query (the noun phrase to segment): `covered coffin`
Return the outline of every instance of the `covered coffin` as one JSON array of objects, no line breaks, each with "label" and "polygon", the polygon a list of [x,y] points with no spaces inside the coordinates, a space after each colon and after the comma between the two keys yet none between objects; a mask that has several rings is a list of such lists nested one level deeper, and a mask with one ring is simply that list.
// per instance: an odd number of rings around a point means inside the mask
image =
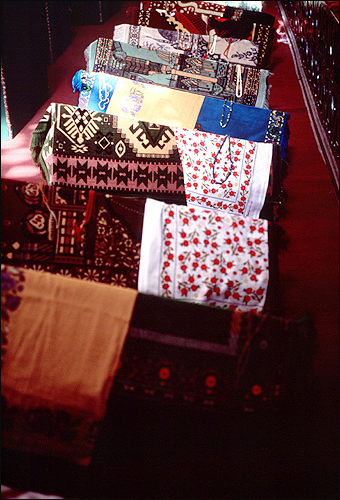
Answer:
[{"label": "covered coffin", "polygon": [[72,82],[74,92],[79,92],[78,103],[79,107],[97,111],[101,111],[171,126],[180,126],[223,135],[228,134],[234,137],[261,142],[269,142],[280,145],[283,159],[286,156],[290,132],[288,122],[290,115],[286,112],[251,106],[228,100],[222,100],[215,97],[203,96],[188,92],[135,81],[127,78],[100,73],[79,70],[75,75]]},{"label": "covered coffin", "polygon": [[[109,191],[127,196],[154,197],[185,204],[186,196],[186,187],[183,176],[183,168],[173,127],[133,120],[120,116],[80,108],[73,106],[53,103],[49,106],[32,135],[31,148],[33,159],[40,167],[48,184]],[[281,158],[273,154],[274,147],[272,143],[254,145],[256,151],[266,150],[265,156],[258,153],[253,155],[251,168],[257,175],[248,176],[248,159],[244,157],[247,147],[250,151],[252,147],[248,141],[242,140],[235,141],[228,139],[242,146],[242,161],[236,161],[240,152],[234,151],[237,170],[232,174],[233,184],[244,177],[242,172],[249,177],[247,184],[254,186],[253,197],[260,193],[256,185],[261,185],[261,194],[255,203],[262,211],[266,202],[270,204],[279,202],[279,191],[275,186],[280,186],[281,174]],[[197,132],[212,148],[211,155],[217,155],[221,145],[212,133]],[[237,195],[230,198],[232,191],[226,186],[219,195],[227,201],[243,202],[245,193],[239,190]],[[251,211],[248,215],[258,217],[260,213]],[[219,139],[221,143],[226,136]]]},{"label": "covered coffin", "polygon": [[[187,262],[177,261],[191,273],[188,278],[187,297],[181,292],[185,284],[172,293],[172,298],[195,299],[191,281],[194,272],[205,295],[199,302],[213,301],[221,284],[216,281],[223,278],[227,287],[223,291],[224,306],[244,305],[248,311],[259,304],[264,312],[276,313],[279,305],[279,280],[278,257],[282,244],[280,232],[276,224],[265,220],[256,221],[253,225],[248,218],[241,216],[231,216],[225,221],[232,236],[225,237],[225,242],[214,236],[202,235],[186,236],[187,230],[179,227],[174,220],[171,228],[159,228],[162,224],[158,208],[163,206],[165,202],[158,202],[157,210],[145,211],[145,200],[118,196],[111,193],[61,186],[46,186],[11,180],[2,180],[2,241],[1,258],[3,263],[81,279],[137,289],[139,280],[142,285],[149,253],[159,252],[162,244],[171,255],[170,247],[175,243],[168,233],[182,243]],[[197,262],[203,265],[204,279],[189,261],[198,251],[201,255]],[[176,204],[173,210],[188,214],[194,225],[194,209]],[[157,231],[153,246],[147,235],[147,227]],[[224,265],[220,257],[222,246],[230,258]],[[226,219],[227,215],[216,211],[214,220],[219,225],[218,219]],[[163,288],[163,284],[168,283],[168,277],[161,286],[166,297],[170,296],[171,287]],[[141,270],[141,244],[144,248],[144,256]],[[205,240],[212,244],[208,256]],[[260,258],[264,272],[260,282]],[[217,269],[212,263],[217,259],[221,261]],[[260,292],[254,295],[251,305],[249,300],[255,291]],[[158,286],[151,289],[151,293],[157,293]],[[146,233],[143,243],[143,225]],[[148,204],[153,203],[158,201],[149,199]],[[164,270],[168,267],[164,260]],[[205,282],[209,278],[208,288]],[[168,263],[175,264],[175,259]]]},{"label": "covered coffin", "polygon": [[[235,38],[231,40],[227,40],[223,38],[212,39],[210,36],[191,33],[180,33],[176,31],[169,30],[165,30],[143,26],[123,24],[114,27],[113,36],[113,40],[127,43],[138,48],[143,48],[151,50],[166,50],[172,52],[185,54],[185,55],[224,61],[251,66],[257,66],[259,46],[250,40]],[[94,55],[95,41],[85,51],[89,58]]]},{"label": "covered coffin", "polygon": [[268,108],[269,82],[270,73],[268,70],[260,69],[247,65],[219,60],[213,60],[202,57],[188,55],[161,49],[157,50],[151,50],[144,48],[139,48],[127,43],[105,38],[100,38],[94,42],[96,50],[90,48],[94,53],[94,59],[88,58],[88,71],[102,72],[147,83],[152,83],[168,87],[233,101],[252,106]]}]

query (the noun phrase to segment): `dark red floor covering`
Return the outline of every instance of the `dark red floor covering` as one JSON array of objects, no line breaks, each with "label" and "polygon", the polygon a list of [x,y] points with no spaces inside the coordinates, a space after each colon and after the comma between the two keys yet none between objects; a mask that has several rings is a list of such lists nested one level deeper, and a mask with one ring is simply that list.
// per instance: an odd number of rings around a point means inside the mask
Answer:
[{"label": "dark red floor covering", "polygon": [[[339,360],[338,352],[339,299],[339,205],[329,172],[318,149],[314,136],[288,44],[278,42],[273,53],[272,65],[274,74],[270,77],[271,88],[270,99],[270,108],[287,111],[290,115],[289,163],[288,174],[283,184],[287,197],[284,217],[278,222],[284,229],[288,240],[287,251],[280,256],[279,264],[283,299],[282,310],[285,315],[295,319],[307,312],[312,314],[318,334],[318,349],[315,361],[315,388],[321,400],[337,389]],[[276,2],[266,2],[266,11],[281,19]],[[334,400],[328,404],[336,404]]]}]

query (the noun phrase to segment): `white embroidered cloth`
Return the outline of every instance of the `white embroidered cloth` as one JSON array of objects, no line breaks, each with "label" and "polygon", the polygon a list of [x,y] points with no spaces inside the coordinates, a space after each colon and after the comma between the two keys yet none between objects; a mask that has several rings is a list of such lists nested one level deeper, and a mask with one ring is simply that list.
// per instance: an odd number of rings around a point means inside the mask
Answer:
[{"label": "white embroidered cloth", "polygon": [[261,210],[264,204],[268,187],[273,151],[273,143],[260,143],[204,132],[175,127],[174,130],[183,169],[187,204],[189,206],[197,206],[226,211],[232,214],[247,216],[254,218],[259,218]]},{"label": "white embroidered cloth", "polygon": [[145,207],[142,237],[138,285],[138,292],[217,306],[240,311],[262,312],[265,301],[269,277],[268,234],[268,222],[264,220],[232,215],[213,210],[170,204],[148,198]]}]

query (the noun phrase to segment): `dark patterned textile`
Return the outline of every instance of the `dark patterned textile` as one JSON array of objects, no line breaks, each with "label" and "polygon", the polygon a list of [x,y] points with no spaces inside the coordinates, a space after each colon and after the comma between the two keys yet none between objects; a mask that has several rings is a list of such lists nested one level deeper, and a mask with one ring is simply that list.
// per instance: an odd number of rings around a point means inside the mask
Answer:
[{"label": "dark patterned textile", "polygon": [[221,3],[205,1],[197,1],[193,2],[181,1],[168,1],[153,0],[149,1],[142,1],[141,5],[144,10],[149,8],[154,9],[166,10],[169,12],[173,12],[178,11],[182,13],[190,13],[215,15],[219,14],[222,15],[226,7]]},{"label": "dark patterned textile", "polygon": [[218,6],[219,12],[214,12],[210,9],[205,13],[207,22],[203,21],[204,8],[188,6],[176,5],[185,2],[171,2],[167,11],[165,5],[161,6],[162,2],[144,2],[144,7],[139,11],[138,25],[151,27],[205,35],[214,30],[219,37],[226,38],[231,38],[247,39],[259,44],[258,67],[266,68],[269,67],[270,59],[275,32],[275,18],[268,14],[254,11],[250,11],[232,7]]},{"label": "dark patterned textile", "polygon": [[151,50],[135,47],[129,44],[106,38],[98,38],[97,43],[97,48],[92,67],[88,67],[90,72],[101,72],[146,83],[152,83],[172,88],[196,93],[202,95],[231,100],[247,105],[268,108],[268,79],[271,73],[266,70],[219,60],[213,60],[171,52],[164,50]]},{"label": "dark patterned textile", "polygon": [[194,408],[200,407],[212,411],[276,411],[282,409],[301,387],[311,358],[314,332],[310,317],[306,317],[298,321],[292,321],[274,316],[239,313],[139,293],[136,302],[121,360],[121,368],[118,372],[111,392],[118,395],[125,394],[138,399],[155,401]]},{"label": "dark patterned textile", "polygon": [[[1,179],[2,236],[1,259],[3,263],[64,275],[90,281],[94,281],[137,289],[137,281],[139,265],[141,235],[145,202],[141,200],[118,197],[108,194],[60,186],[51,187],[11,180]],[[89,220],[84,226],[84,220]]]},{"label": "dark patterned textile", "polygon": [[273,15],[263,12],[255,11],[246,9],[242,9],[229,6],[226,6],[223,14],[223,18],[232,21],[237,22],[243,26],[247,24],[252,27],[254,23],[258,24],[267,25],[273,27],[275,23],[275,18]]},{"label": "dark patterned textile", "polygon": [[75,106],[51,103],[32,135],[31,146],[32,158],[40,167],[49,185],[60,185],[101,190],[113,190],[117,193],[133,196],[137,194],[141,196],[157,195],[168,196],[181,199],[184,191],[181,164],[172,128],[148,123],[144,123],[113,115],[79,108]]}]

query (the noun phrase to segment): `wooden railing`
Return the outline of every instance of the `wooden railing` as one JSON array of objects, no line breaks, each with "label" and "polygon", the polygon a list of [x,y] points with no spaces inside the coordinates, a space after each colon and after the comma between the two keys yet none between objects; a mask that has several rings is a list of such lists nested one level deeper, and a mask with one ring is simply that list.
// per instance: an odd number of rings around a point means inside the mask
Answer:
[{"label": "wooden railing", "polygon": [[330,2],[320,1],[284,1],[280,3],[285,13],[296,42],[306,77],[323,127],[330,147],[339,166],[339,22],[338,13],[329,8]]}]

